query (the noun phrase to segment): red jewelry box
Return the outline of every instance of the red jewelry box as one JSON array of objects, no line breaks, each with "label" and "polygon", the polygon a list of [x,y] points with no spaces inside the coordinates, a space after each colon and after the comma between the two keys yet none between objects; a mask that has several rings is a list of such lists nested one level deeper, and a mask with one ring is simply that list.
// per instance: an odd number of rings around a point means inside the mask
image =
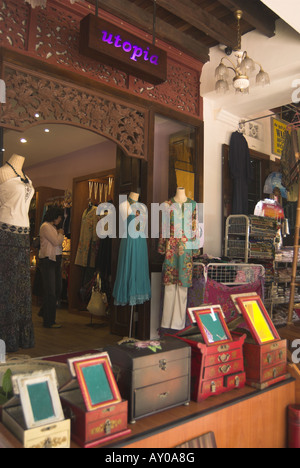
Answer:
[{"label": "red jewelry box", "polygon": [[82,447],[87,448],[106,443],[114,439],[130,434],[131,430],[127,428],[128,414],[128,402],[122,399],[112,372],[109,358],[106,352],[96,355],[84,356],[80,358],[72,359],[68,361],[72,378],[70,382],[60,389],[61,402],[65,413],[71,420],[71,436],[72,440]]},{"label": "red jewelry box", "polygon": [[246,295],[233,295],[232,299],[235,304],[237,309],[248,326],[248,330],[245,330],[236,328],[232,334],[237,337],[246,332],[247,336],[244,346],[244,352],[246,379],[246,384],[260,390],[271,386],[290,377],[287,371],[287,341],[281,339],[260,297],[255,293],[250,293]]},{"label": "red jewelry box", "polygon": [[192,325],[174,335],[171,335],[185,342],[191,346],[192,353],[191,372],[191,398],[193,401],[200,402],[214,395],[218,395],[232,390],[245,387],[246,378],[244,370],[243,347],[246,335],[231,337],[229,332],[231,340],[224,343],[218,343],[207,345],[197,325]]}]

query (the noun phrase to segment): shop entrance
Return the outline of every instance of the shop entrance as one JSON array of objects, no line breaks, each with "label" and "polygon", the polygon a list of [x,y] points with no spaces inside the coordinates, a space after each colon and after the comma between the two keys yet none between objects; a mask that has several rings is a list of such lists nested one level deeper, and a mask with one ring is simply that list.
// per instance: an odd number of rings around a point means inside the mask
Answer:
[{"label": "shop entrance", "polygon": [[[39,271],[38,251],[34,241],[38,235],[45,214],[50,206],[59,206],[67,213],[64,220],[65,236],[63,247],[62,278],[62,290],[57,310],[64,310],[83,317],[87,326],[107,327],[105,333],[113,333],[117,337],[128,335],[129,317],[126,311],[113,306],[112,289],[117,266],[119,243],[118,238],[106,243],[104,261],[98,263],[77,264],[76,259],[81,232],[83,215],[90,207],[94,209],[103,202],[114,203],[118,214],[118,200],[120,194],[127,195],[132,191],[141,193],[141,199],[146,200],[147,181],[147,163],[141,159],[130,157],[114,142],[96,133],[75,126],[43,122],[21,133],[8,129],[3,130],[4,164],[14,153],[25,157],[24,170],[33,183],[35,190],[29,213],[31,228],[31,250],[30,255],[33,311],[36,315],[41,304],[42,286]],[[109,303],[107,317],[103,320],[96,317],[91,317],[86,308],[90,295],[90,288],[98,271],[101,277],[103,289],[107,296]],[[101,241],[98,238],[96,248],[98,253]]]}]

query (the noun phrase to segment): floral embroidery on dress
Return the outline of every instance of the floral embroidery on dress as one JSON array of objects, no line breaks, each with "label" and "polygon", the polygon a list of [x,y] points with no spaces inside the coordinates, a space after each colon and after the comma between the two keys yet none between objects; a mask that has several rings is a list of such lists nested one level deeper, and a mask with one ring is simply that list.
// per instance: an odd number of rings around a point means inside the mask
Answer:
[{"label": "floral embroidery on dress", "polygon": [[[189,249],[186,243],[196,241],[197,219],[197,203],[193,200],[189,199],[181,206],[173,198],[165,203],[162,221],[162,226],[158,248],[158,252],[165,256],[163,267],[163,285],[169,285],[176,284],[185,287],[192,287],[193,263],[193,256],[199,256],[200,249]],[[192,239],[187,237],[185,231],[188,226],[184,226],[184,215],[186,207],[191,214],[191,224],[188,229],[193,235]],[[178,237],[180,231],[182,235]],[[168,239],[167,234],[171,234]]]}]

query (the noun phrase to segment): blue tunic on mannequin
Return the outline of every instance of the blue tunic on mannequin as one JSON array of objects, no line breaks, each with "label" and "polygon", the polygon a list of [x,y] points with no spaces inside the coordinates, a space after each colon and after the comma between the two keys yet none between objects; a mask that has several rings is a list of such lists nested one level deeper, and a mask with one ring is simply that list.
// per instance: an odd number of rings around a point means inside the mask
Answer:
[{"label": "blue tunic on mannequin", "polygon": [[[146,238],[143,233],[138,231],[138,226],[136,229],[136,213],[130,213],[127,218],[127,236],[122,238],[120,245],[116,279],[113,290],[114,304],[121,306],[129,305],[133,306],[144,303],[150,300],[151,296],[151,289],[149,273],[148,251]],[[128,196],[128,201],[130,205],[137,203]],[[134,228],[136,234],[134,236],[130,235]]]}]

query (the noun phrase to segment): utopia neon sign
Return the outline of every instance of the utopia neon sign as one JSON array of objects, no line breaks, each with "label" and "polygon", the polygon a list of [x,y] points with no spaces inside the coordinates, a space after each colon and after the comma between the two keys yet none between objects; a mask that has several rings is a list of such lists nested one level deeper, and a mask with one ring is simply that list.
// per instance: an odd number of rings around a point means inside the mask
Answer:
[{"label": "utopia neon sign", "polygon": [[122,48],[124,52],[131,54],[130,59],[137,62],[140,57],[143,61],[148,61],[154,65],[158,65],[159,57],[156,55],[150,55],[150,47],[146,47],[145,50],[141,47],[134,45],[128,41],[123,41],[120,35],[118,34],[114,36],[113,34],[106,31],[102,31],[102,41],[112,45],[117,48]]},{"label": "utopia neon sign", "polygon": [[167,52],[153,44],[108,21],[91,14],[81,20],[80,25],[80,33],[79,50],[82,55],[87,56],[95,60],[99,63],[104,64],[150,83],[157,84],[165,82],[167,78]]}]

